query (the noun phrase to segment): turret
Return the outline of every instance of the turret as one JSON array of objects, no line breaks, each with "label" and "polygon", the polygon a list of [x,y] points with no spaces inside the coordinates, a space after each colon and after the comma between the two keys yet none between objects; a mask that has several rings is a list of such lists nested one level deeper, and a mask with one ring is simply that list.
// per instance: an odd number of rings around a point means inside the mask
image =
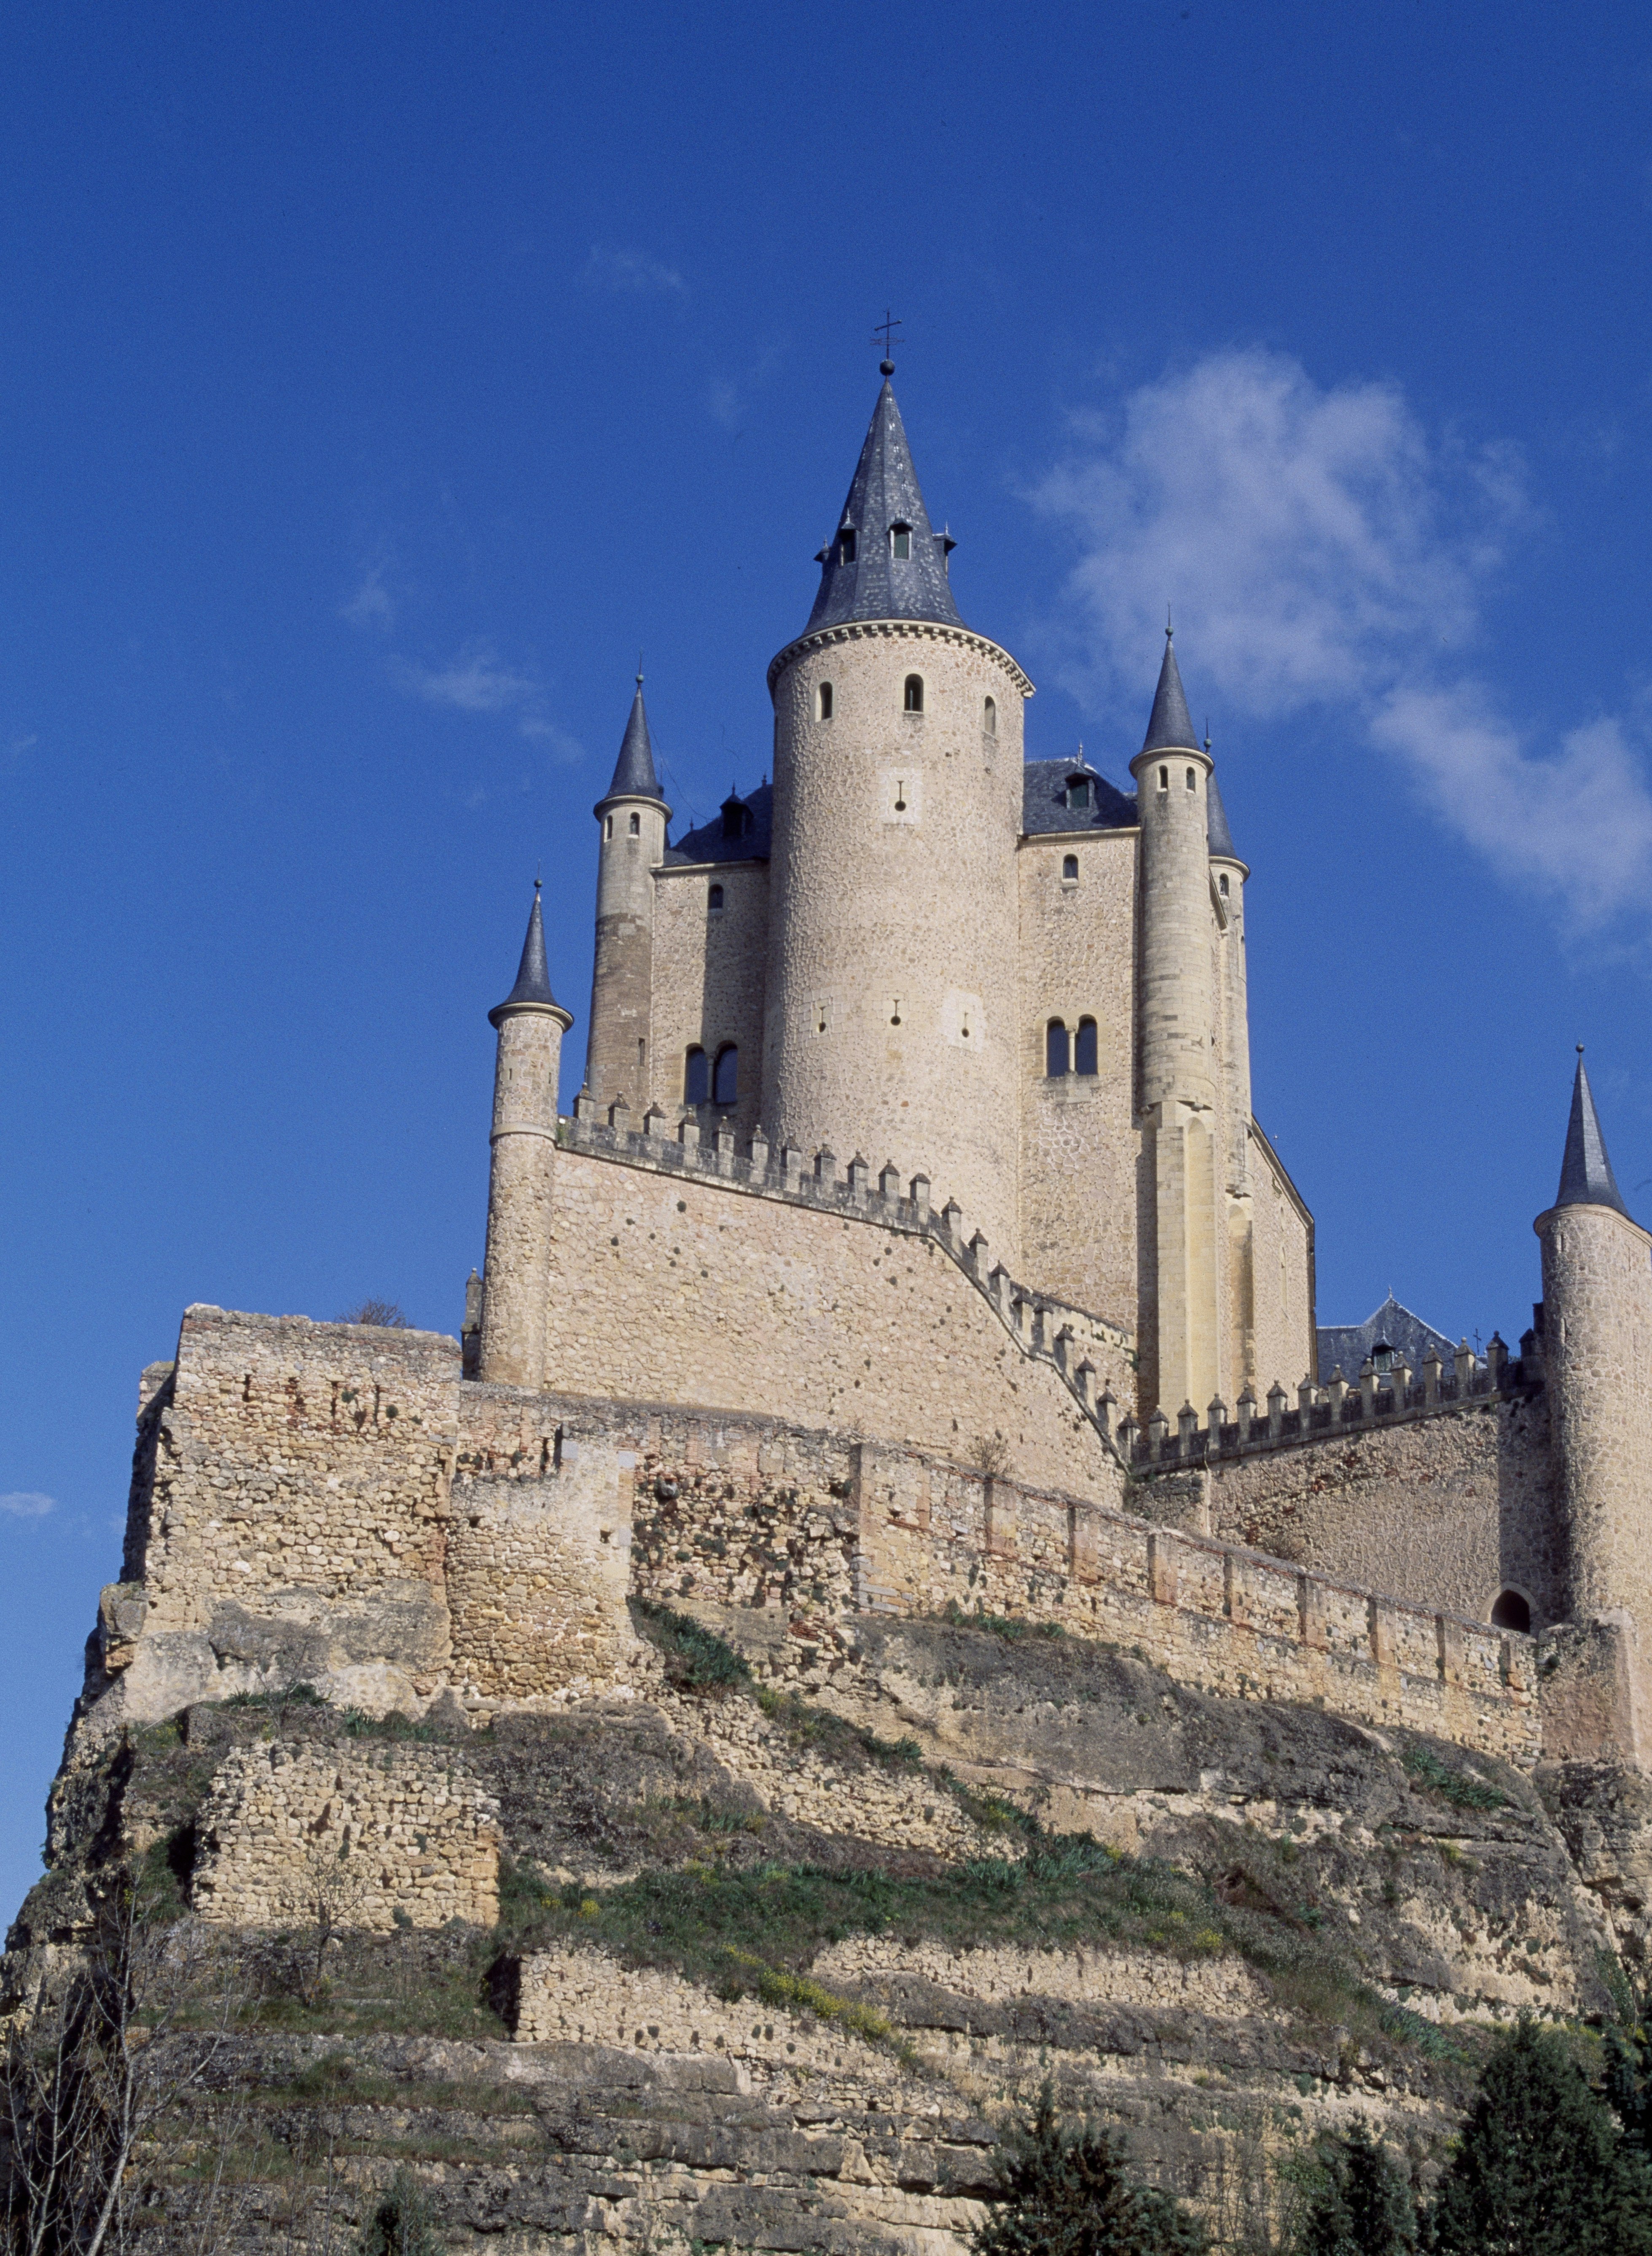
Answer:
[{"label": "turret", "polygon": [[602,1107],[622,1096],[637,1118],[650,1102],[651,1063],[650,1056],[654,909],[654,872],[664,861],[671,809],[664,800],[655,767],[639,672],[634,700],[608,792],[594,808],[600,828],[594,960],[585,1083]]},{"label": "turret", "polygon": [[836,528],[819,555],[821,582],[805,631],[775,658],[768,676],[775,707],[775,800],[762,1117],[776,1138],[872,1153],[906,1174],[931,1172],[1007,1259],[1015,1260],[1020,1227],[1016,1187],[1017,900],[1015,855],[1021,819],[1023,701],[1033,687],[1009,653],[964,626],[949,583],[950,535],[931,527],[885,363],[883,383]]},{"label": "turret", "polygon": [[[1251,1087],[1248,1034],[1244,886],[1250,872],[1234,847],[1213,765],[1206,784],[1206,830],[1211,881],[1218,931],[1216,962],[1218,1059],[1226,1125],[1224,1167],[1232,1328],[1228,1364],[1236,1387],[1257,1377],[1255,1347],[1254,1226],[1250,1161]],[[1203,748],[1209,754],[1212,743],[1207,730]]]},{"label": "turret", "polygon": [[573,1019],[554,999],[549,983],[538,880],[516,983],[508,998],[488,1014],[498,1034],[491,1142],[491,1159],[479,1377],[488,1383],[537,1389],[544,1384],[560,1045]]},{"label": "turret", "polygon": [[1184,1403],[1201,1404],[1222,1390],[1220,1298],[1224,1262],[1219,1196],[1226,1155],[1216,1149],[1217,1057],[1213,934],[1210,783],[1213,763],[1195,738],[1169,628],[1165,651],[1143,747],[1131,765],[1137,785],[1140,829],[1137,1021],[1137,1108],[1154,1193],[1154,1214],[1143,1252],[1142,1353],[1142,1414],[1160,1406],[1174,1416]]},{"label": "turret", "polygon": [[1599,1614],[1629,1614],[1635,1625],[1641,1653],[1652,1660],[1652,1239],[1628,1215],[1608,1159],[1579,1048],[1558,1195],[1554,1204],[1534,1223],[1542,1244],[1543,1353],[1551,1431],[1557,1469],[1565,1616],[1581,1625]]}]

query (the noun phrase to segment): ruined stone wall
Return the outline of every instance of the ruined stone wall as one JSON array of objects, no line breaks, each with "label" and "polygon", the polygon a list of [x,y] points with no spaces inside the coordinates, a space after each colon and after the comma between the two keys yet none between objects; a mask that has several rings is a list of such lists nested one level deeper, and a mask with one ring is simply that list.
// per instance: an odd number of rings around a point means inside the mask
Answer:
[{"label": "ruined stone wall", "polygon": [[1193,1481],[1204,1484],[1204,1524],[1214,1534],[1355,1583],[1485,1621],[1501,1589],[1512,1585],[1529,1598],[1535,1631],[1558,1617],[1560,1593],[1546,1402],[1541,1394],[1530,1399],[1483,1398],[1426,1417],[1363,1428],[1349,1426],[1296,1446],[1213,1460],[1206,1469],[1151,1477],[1137,1484],[1140,1508],[1157,1518],[1159,1489]]},{"label": "ruined stone wall", "polygon": [[[894,1442],[969,1462],[983,1446],[1001,1446],[1009,1466],[1028,1477],[1076,1495],[1118,1496],[1122,1480],[1115,1462],[1053,1365],[1024,1356],[979,1291],[929,1237],[865,1218],[789,1204],[697,1176],[655,1173],[567,1148],[559,1153],[546,1380],[559,1392],[737,1406],[743,1411]],[[1122,1352],[1114,1349],[1113,1368],[1099,1372],[1120,1392],[1128,1382]]]},{"label": "ruined stone wall", "polygon": [[[766,863],[734,863],[692,868],[667,866],[656,873],[650,1096],[674,1121],[685,1104],[685,1058],[691,1045],[702,1047],[710,1063],[726,1043],[735,1043],[739,1051],[738,1101],[735,1106],[710,1108],[706,1117],[726,1116],[746,1134],[760,1119],[765,978],[768,945],[770,871]],[[711,886],[721,886],[724,906],[718,911],[708,906]]]},{"label": "ruined stone wall", "polygon": [[[1133,1103],[1134,1043],[1135,832],[1086,832],[1023,841],[1017,857],[1019,899],[1022,1263],[1027,1282],[1135,1330],[1138,1136]],[[1084,1016],[1097,1021],[1098,1070],[1094,1076],[1047,1076],[1045,1039],[1050,1019],[1061,1018],[1072,1037]],[[1079,879],[1065,883],[1060,873],[1068,853],[1079,859]]]},{"label": "ruined stone wall", "polygon": [[195,1909],[208,1921],[248,1927],[315,1926],[322,1906],[336,1927],[389,1930],[402,1919],[415,1927],[439,1927],[453,1917],[488,1927],[497,1921],[499,1844],[496,1805],[466,1772],[461,1752],[428,1746],[326,1747],[272,1742],[230,1750],[214,1777],[200,1824],[192,1896]]}]

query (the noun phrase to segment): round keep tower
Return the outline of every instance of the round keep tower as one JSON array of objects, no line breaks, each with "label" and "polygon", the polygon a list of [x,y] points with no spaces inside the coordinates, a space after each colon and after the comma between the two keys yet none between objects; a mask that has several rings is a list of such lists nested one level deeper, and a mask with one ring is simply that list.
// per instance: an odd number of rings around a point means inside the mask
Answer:
[{"label": "round keep tower", "polygon": [[949,536],[931,527],[885,363],[884,380],[838,527],[822,552],[820,589],[805,632],[778,653],[768,672],[775,713],[774,829],[762,1112],[772,1137],[913,1173],[927,1173],[938,1203],[952,1195],[1007,1264],[1018,1253],[1016,1037],[1017,903],[1015,853],[1022,822],[1023,705],[1033,685],[1006,651],[963,625],[948,582]]},{"label": "round keep tower", "polygon": [[632,706],[609,789],[594,807],[600,842],[592,996],[585,1083],[601,1107],[622,1098],[637,1121],[649,1103],[652,1061],[649,1055],[651,1010],[655,872],[664,861],[671,809],[664,800],[654,762],[639,672]]},{"label": "round keep tower", "polygon": [[1652,1555],[1645,1498],[1652,1472],[1652,1238],[1627,1214],[1607,1156],[1580,1049],[1557,1202],[1534,1223],[1542,1244],[1543,1364],[1558,1479],[1559,1540],[1557,1577],[1566,1616],[1580,1624],[1599,1614],[1627,1611],[1635,1621],[1642,1656],[1652,1655]]}]

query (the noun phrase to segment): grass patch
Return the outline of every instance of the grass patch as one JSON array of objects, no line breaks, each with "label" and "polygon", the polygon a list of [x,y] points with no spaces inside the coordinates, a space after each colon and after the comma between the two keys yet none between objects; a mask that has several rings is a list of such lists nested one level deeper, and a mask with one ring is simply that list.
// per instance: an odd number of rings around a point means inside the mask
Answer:
[{"label": "grass patch", "polygon": [[952,1598],[939,1617],[947,1625],[990,1633],[1011,1644],[1031,1639],[1062,1639],[1069,1634],[1062,1625],[992,1614],[980,1610],[970,1612]]},{"label": "grass patch", "polygon": [[1509,1796],[1487,1782],[1453,1769],[1427,1747],[1412,1742],[1401,1748],[1401,1763],[1415,1782],[1459,1808],[1487,1811],[1513,1806]]},{"label": "grass patch", "polygon": [[339,1717],[340,1728],[348,1738],[368,1738],[395,1742],[434,1743],[441,1735],[431,1725],[413,1721],[397,1710],[391,1710],[378,1718],[354,1707],[342,1709]]},{"label": "grass patch", "polygon": [[750,1669],[743,1659],[723,1639],[691,1618],[654,1601],[634,1597],[629,1602],[634,1619],[664,1653],[668,1681],[679,1688],[721,1689],[749,1683]]}]

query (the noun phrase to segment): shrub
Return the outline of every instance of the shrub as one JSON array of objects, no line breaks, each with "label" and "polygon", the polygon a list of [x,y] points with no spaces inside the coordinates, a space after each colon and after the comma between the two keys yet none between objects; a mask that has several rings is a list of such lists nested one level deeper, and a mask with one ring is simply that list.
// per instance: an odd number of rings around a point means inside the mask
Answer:
[{"label": "shrub", "polygon": [[1051,2085],[1047,2080],[1033,2109],[1011,2132],[994,2160],[999,2201],[974,2232],[977,2256],[1199,2256],[1209,2246],[1204,2229],[1170,2197],[1136,2181],[1129,2173],[1123,2140],[1087,2120],[1066,2127],[1058,2119]]},{"label": "shrub", "polygon": [[639,1598],[631,1600],[631,1607],[665,1655],[668,1676],[674,1684],[698,1688],[724,1688],[749,1681],[750,1671],[746,1662],[723,1639],[691,1618],[656,1602]]},{"label": "shrub", "polygon": [[1346,2140],[1338,2141],[1328,2159],[1324,2182],[1310,2203],[1297,2244],[1298,2256],[1411,2256],[1417,2244],[1416,2205],[1405,2175],[1382,2143],[1372,2138],[1366,2126],[1357,2123]]},{"label": "shrub", "polygon": [[442,2244],[436,2231],[432,2203],[425,2189],[405,2167],[397,2169],[363,2233],[363,2256],[442,2256]]},{"label": "shrub", "polygon": [[1652,2250],[1652,2204],[1644,2162],[1626,2143],[1611,2108],[1593,2092],[1561,2039],[1524,2020],[1494,2048],[1486,2064],[1479,2093],[1432,2210],[1433,2247],[1444,2256],[1647,2256]]}]

